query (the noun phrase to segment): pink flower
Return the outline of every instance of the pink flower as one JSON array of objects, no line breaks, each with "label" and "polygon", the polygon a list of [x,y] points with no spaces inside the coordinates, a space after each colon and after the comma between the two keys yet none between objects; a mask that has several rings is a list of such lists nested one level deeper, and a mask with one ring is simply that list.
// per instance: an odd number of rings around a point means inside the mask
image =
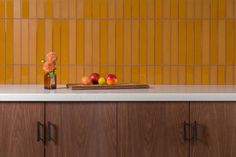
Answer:
[{"label": "pink flower", "polygon": [[57,59],[55,52],[49,52],[48,54],[47,52],[46,58],[46,62],[48,62],[55,63]]},{"label": "pink flower", "polygon": [[43,70],[47,73],[53,71],[55,68],[55,64],[52,62],[50,62],[46,61],[43,65]]}]

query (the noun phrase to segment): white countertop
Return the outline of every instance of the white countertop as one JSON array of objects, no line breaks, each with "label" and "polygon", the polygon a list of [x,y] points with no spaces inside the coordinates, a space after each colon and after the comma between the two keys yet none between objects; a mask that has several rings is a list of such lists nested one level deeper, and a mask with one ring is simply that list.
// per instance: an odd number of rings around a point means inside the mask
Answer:
[{"label": "white countertop", "polygon": [[44,90],[42,85],[0,85],[0,101],[236,101],[236,86],[226,85],[227,86],[217,85],[155,85],[151,85],[151,89],[125,90],[74,90],[62,88],[66,86],[59,86],[59,89],[53,90]]}]

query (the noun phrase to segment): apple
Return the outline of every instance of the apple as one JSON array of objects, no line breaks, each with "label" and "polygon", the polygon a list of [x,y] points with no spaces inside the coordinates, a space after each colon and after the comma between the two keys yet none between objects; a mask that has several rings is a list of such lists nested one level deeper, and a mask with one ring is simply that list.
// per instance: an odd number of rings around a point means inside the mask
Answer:
[{"label": "apple", "polygon": [[99,81],[100,75],[97,73],[92,73],[90,76],[91,82],[94,84],[98,84],[98,79]]},{"label": "apple", "polygon": [[104,77],[100,77],[98,81],[99,85],[103,85],[106,84],[106,79]]},{"label": "apple", "polygon": [[89,77],[85,76],[84,75],[81,79],[81,84],[86,85],[91,85],[91,79]]},{"label": "apple", "polygon": [[118,81],[116,75],[112,74],[108,74],[106,78],[107,80],[107,84],[109,85],[113,85],[117,84]]}]

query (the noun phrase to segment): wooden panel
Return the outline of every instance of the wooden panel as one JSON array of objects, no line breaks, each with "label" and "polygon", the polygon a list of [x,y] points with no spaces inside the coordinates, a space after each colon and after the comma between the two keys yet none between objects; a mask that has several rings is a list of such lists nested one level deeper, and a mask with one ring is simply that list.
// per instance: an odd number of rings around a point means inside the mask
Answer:
[{"label": "wooden panel", "polygon": [[0,156],[5,157],[33,157],[31,156],[38,157],[44,157],[44,147],[43,143],[37,143],[37,123],[38,121],[42,123],[44,122],[44,108],[43,103],[29,103],[23,102],[25,103],[0,103],[0,122],[1,126],[0,131],[0,139],[1,137],[0,148],[1,146]]},{"label": "wooden panel", "polygon": [[[46,122],[49,121],[55,125],[54,129],[56,129],[57,134],[56,143],[52,141],[47,144],[46,151],[46,156],[55,157],[73,157],[77,156],[90,157],[116,157],[117,139],[117,133],[116,110],[116,105],[112,103],[101,103],[95,102],[93,103],[86,102],[82,103],[46,103]],[[55,136],[52,137],[55,138]]]},{"label": "wooden panel", "polygon": [[199,123],[198,130],[198,136],[199,140],[195,143],[191,145],[191,156],[194,157],[203,157],[201,156],[208,157],[224,157],[222,156],[232,157],[236,156],[236,149],[235,151],[236,144],[235,140],[236,140],[235,134],[236,130],[236,109],[235,102],[192,102],[190,105],[191,118],[190,121],[192,122],[197,121],[198,125]]},{"label": "wooden panel", "polygon": [[119,145],[118,150],[118,157],[148,157],[152,156],[165,157],[188,157],[189,142],[183,144],[180,133],[181,129],[181,123],[184,121],[188,122],[188,103],[180,102],[172,102],[174,103],[166,102],[123,102],[118,104],[118,141]]}]

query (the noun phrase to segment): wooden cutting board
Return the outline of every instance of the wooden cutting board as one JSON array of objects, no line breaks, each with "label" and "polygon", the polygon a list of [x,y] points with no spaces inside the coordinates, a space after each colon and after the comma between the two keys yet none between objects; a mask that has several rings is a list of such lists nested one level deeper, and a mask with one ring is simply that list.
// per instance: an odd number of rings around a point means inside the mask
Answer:
[{"label": "wooden cutting board", "polygon": [[145,89],[150,88],[150,86],[146,84],[125,84],[109,85],[89,85],[73,84],[66,84],[67,88],[71,88],[73,90],[97,90],[112,89]]}]

